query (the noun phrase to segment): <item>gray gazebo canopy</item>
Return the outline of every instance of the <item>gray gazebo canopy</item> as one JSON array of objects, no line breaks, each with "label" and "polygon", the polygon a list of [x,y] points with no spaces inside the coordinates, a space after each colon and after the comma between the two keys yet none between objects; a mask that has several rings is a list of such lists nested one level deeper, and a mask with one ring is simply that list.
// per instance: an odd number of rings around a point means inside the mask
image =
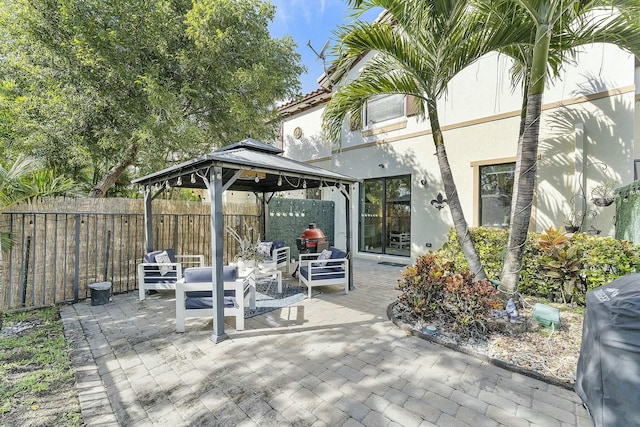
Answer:
[{"label": "gray gazebo canopy", "polygon": [[[212,340],[217,343],[227,338],[224,329],[223,278],[222,270],[223,262],[223,234],[222,193],[227,190],[244,191],[262,193],[263,216],[271,196],[276,192],[325,187],[336,187],[346,199],[346,252],[351,252],[350,201],[353,186],[358,180],[351,177],[282,156],[283,150],[268,144],[249,138],[210,153],[134,180],[133,183],[142,185],[144,189],[145,211],[145,236],[147,253],[152,251],[152,200],[169,187],[208,189],[211,206],[211,239],[212,255],[211,264],[214,269],[213,299],[215,303]],[[351,282],[352,274],[348,274]]]}]

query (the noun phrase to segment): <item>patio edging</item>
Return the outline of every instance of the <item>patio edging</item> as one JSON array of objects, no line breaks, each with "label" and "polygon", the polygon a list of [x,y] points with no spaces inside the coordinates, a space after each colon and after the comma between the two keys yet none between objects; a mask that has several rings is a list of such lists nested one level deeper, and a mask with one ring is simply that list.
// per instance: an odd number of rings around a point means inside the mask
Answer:
[{"label": "patio edging", "polygon": [[571,391],[574,391],[575,382],[567,383],[534,371],[528,370],[514,364],[506,362],[504,360],[493,358],[461,346],[447,342],[433,335],[425,334],[410,327],[400,320],[393,316],[393,307],[397,304],[397,300],[388,305],[386,312],[388,318],[396,326],[402,330],[414,336],[468,355],[491,364],[498,367],[536,379],[552,385],[558,386]]}]

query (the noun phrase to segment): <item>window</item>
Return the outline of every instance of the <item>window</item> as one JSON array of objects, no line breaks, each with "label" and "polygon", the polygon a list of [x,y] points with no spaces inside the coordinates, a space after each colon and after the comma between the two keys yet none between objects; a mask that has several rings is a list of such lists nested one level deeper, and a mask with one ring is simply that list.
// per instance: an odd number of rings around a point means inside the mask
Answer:
[{"label": "window", "polygon": [[411,181],[409,175],[396,177],[365,180],[360,186],[360,228],[359,233],[360,251],[405,256],[410,256],[411,238],[410,234],[411,222]]},{"label": "window", "polygon": [[392,95],[381,95],[373,97],[367,101],[365,111],[365,122],[366,126],[371,126],[384,121],[404,116],[405,112],[405,108],[404,95],[394,94]]},{"label": "window", "polygon": [[504,163],[502,164],[485,165],[479,167],[479,225],[483,226],[503,228],[507,228],[509,224],[511,204],[515,172],[515,163]]}]

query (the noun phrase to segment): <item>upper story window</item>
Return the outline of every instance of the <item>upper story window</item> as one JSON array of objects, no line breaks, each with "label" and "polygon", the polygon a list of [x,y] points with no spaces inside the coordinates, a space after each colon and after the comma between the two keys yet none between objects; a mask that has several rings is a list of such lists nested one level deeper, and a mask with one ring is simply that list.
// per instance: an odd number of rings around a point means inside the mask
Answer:
[{"label": "upper story window", "polygon": [[402,117],[405,115],[405,108],[404,95],[398,94],[394,94],[390,95],[381,95],[373,97],[367,101],[365,109],[365,116],[364,118],[365,126],[372,126],[378,123],[392,119]]}]

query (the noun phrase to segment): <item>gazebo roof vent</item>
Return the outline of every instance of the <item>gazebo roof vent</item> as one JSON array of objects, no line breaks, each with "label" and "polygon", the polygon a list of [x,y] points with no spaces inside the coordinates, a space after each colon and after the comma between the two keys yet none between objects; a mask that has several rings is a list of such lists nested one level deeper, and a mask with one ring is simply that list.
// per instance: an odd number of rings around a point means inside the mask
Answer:
[{"label": "gazebo roof vent", "polygon": [[250,137],[240,141],[218,149],[214,152],[219,153],[229,151],[241,148],[246,148],[250,150],[264,152],[272,154],[282,154],[284,151],[281,149],[274,146],[254,139]]}]

